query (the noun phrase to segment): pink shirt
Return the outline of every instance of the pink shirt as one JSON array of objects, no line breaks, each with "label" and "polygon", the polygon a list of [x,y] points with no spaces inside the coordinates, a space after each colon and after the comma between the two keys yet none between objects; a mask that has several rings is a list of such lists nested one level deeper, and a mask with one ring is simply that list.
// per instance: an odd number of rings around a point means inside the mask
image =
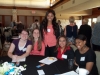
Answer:
[{"label": "pink shirt", "polygon": [[47,46],[51,47],[56,45],[56,40],[57,42],[56,37],[54,34],[53,26],[52,25],[48,25],[50,26],[47,26],[47,32],[48,33],[44,32],[44,40],[45,46],[49,45]]},{"label": "pink shirt", "polygon": [[34,47],[32,51],[31,50],[30,55],[39,55],[44,56],[45,54],[45,46],[43,42],[42,43],[42,47],[41,51],[38,51],[37,47],[38,45],[37,41],[34,45]]}]

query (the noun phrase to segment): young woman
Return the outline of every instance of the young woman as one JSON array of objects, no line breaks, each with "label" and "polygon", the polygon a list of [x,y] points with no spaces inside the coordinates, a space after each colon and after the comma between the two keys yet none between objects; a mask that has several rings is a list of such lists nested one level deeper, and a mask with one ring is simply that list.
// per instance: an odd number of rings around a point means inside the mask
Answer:
[{"label": "young woman", "polygon": [[28,56],[31,50],[32,46],[32,42],[29,40],[28,39],[28,31],[26,30],[22,30],[20,35],[20,39],[17,39],[12,42],[8,52],[8,56],[14,60],[16,61],[20,59],[24,58]]},{"label": "young woman", "polygon": [[32,40],[33,44],[33,48],[30,54],[31,55],[39,55],[44,56],[45,54],[45,46],[43,42],[42,41],[40,31],[38,28],[33,29],[33,30],[32,34],[33,32]]},{"label": "young woman", "polygon": [[59,28],[56,22],[55,12],[52,10],[48,10],[46,13],[45,17],[40,26],[41,34],[42,34],[42,38],[44,42],[46,47],[45,52],[45,56],[54,56],[54,51],[56,44],[56,40],[59,35]]},{"label": "young woman", "polygon": [[83,35],[78,35],[76,38],[76,45],[78,49],[78,50],[75,51],[75,63],[78,67],[79,65],[79,68],[83,68],[87,69],[90,73],[90,75],[98,75],[98,71],[96,65],[96,56],[93,50],[89,49],[90,48],[86,46],[86,37]]},{"label": "young woman", "polygon": [[57,54],[57,58],[62,60],[65,59],[74,59],[74,53],[73,49],[69,46],[67,41],[66,36],[63,35],[59,37],[57,41],[56,50]]}]

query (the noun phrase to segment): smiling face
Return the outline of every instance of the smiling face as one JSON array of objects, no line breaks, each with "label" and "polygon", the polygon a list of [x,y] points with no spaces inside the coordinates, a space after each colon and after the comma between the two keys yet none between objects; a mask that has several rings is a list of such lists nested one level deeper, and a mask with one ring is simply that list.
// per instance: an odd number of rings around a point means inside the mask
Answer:
[{"label": "smiling face", "polygon": [[87,42],[79,39],[76,39],[76,45],[79,50],[81,50],[85,45],[86,43]]},{"label": "smiling face", "polygon": [[39,38],[39,30],[37,29],[36,28],[33,32],[33,36],[35,39]]},{"label": "smiling face", "polygon": [[28,38],[28,32],[27,32],[23,30],[20,35],[21,39],[23,40],[27,40]]},{"label": "smiling face", "polygon": [[52,22],[53,18],[54,20],[54,15],[51,13],[50,12],[47,16],[47,20],[50,22]]},{"label": "smiling face", "polygon": [[59,40],[59,45],[61,48],[65,48],[66,44],[67,43],[65,38],[63,37],[62,36]]}]

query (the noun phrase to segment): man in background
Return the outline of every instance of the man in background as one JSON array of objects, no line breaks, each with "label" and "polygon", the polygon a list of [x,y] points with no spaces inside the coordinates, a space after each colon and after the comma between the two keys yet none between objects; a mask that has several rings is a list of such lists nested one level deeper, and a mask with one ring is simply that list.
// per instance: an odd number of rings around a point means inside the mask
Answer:
[{"label": "man in background", "polygon": [[30,29],[32,30],[37,27],[40,28],[40,25],[37,19],[35,19],[35,22],[31,25]]}]

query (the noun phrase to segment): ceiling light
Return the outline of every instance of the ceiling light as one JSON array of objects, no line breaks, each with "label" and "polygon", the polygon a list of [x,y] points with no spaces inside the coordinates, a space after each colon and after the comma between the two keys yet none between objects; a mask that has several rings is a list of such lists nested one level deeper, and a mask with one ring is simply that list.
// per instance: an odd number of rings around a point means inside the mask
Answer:
[{"label": "ceiling light", "polygon": [[54,4],[50,3],[50,7],[51,6]]}]

